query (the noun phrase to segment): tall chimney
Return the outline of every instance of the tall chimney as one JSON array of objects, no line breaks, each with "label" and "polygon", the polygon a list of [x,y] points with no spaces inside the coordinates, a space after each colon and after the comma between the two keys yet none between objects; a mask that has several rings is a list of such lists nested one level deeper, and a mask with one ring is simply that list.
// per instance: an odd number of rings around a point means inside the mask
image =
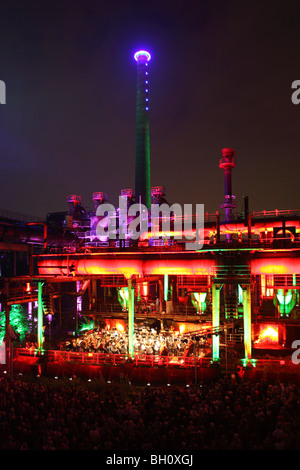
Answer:
[{"label": "tall chimney", "polygon": [[222,157],[219,162],[219,168],[223,169],[224,173],[225,202],[219,206],[225,210],[225,220],[227,221],[232,220],[232,211],[236,206],[234,201],[235,197],[232,193],[231,170],[236,166],[235,159],[236,154],[234,150],[230,148],[223,148],[222,151]]},{"label": "tall chimney", "polygon": [[149,52],[142,50],[135,52],[134,57],[137,63],[137,81],[136,104],[136,149],[135,172],[135,198],[136,203],[142,202],[147,208],[151,208],[151,185],[150,162],[150,149],[149,126],[149,86],[148,63],[151,57]]}]

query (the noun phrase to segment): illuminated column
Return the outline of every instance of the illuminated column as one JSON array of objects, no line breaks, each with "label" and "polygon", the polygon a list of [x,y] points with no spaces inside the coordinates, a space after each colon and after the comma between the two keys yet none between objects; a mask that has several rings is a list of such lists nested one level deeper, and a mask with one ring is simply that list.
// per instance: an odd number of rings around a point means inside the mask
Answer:
[{"label": "illuminated column", "polygon": [[43,284],[40,280],[38,283],[38,313],[37,334],[38,350],[41,351],[43,343],[43,316],[42,297],[42,286]]},{"label": "illuminated column", "polygon": [[[212,325],[213,329],[219,327],[220,323],[220,291],[221,287],[215,284],[212,284]],[[212,335],[212,352],[213,360],[219,360],[219,335]]]},{"label": "illuminated column", "polygon": [[78,294],[82,288],[81,281],[76,281],[76,287],[77,297],[76,304],[77,304],[75,320],[75,331],[76,337],[78,334],[78,317],[81,313],[82,309],[82,296]]},{"label": "illuminated column", "polygon": [[28,319],[31,326],[32,324],[32,302],[28,302]]},{"label": "illuminated column", "polygon": [[246,359],[250,360],[251,358],[252,353],[251,334],[251,286],[247,285],[245,289],[244,287],[243,294],[243,313],[244,335],[244,341],[245,359]]},{"label": "illuminated column", "polygon": [[5,310],[6,322],[6,330],[5,349],[6,366],[7,365],[9,371],[11,371],[12,362],[11,351],[11,342],[9,326],[10,318],[10,307],[7,303],[6,306]]},{"label": "illuminated column", "polygon": [[128,291],[129,295],[128,310],[128,350],[130,358],[134,358],[134,344],[133,340],[134,336],[134,288],[131,287],[131,281],[129,281]]},{"label": "illuminated column", "polygon": [[167,301],[168,301],[168,287],[169,289],[168,280],[168,274],[165,274],[164,277],[164,300]]},{"label": "illuminated column", "polygon": [[5,278],[5,300],[4,304],[5,310],[5,359],[8,370],[11,372],[12,362],[11,353],[11,349],[10,328],[9,329],[10,322],[10,305],[8,304],[9,294],[9,280]]},{"label": "illuminated column", "polygon": [[142,296],[144,300],[148,301],[149,295],[149,287],[148,282],[143,282],[141,287],[142,289]]},{"label": "illuminated column", "polygon": [[151,207],[151,186],[150,163],[150,149],[149,126],[149,86],[148,63],[151,57],[148,51],[139,50],[135,53],[134,57],[137,62],[137,77],[136,112],[136,150],[135,173],[135,191],[136,203],[140,202],[146,206],[149,210]]},{"label": "illuminated column", "polygon": [[161,279],[160,278],[158,282],[158,286],[159,304],[157,306],[157,312],[160,313],[162,312],[163,298],[163,283]]}]

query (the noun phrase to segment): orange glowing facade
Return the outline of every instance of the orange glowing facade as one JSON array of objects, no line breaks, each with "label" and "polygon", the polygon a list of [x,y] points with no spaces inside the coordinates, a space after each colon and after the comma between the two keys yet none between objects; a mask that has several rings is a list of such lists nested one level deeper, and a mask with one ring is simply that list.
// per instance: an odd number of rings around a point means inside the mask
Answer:
[{"label": "orange glowing facade", "polygon": [[[243,344],[242,356],[251,361],[254,348],[263,346],[289,347],[291,334],[282,331],[292,329],[299,314],[300,270],[300,214],[293,212],[283,216],[278,212],[268,216],[251,214],[251,223],[220,221],[218,214],[205,222],[204,230],[206,235],[202,249],[195,251],[186,251],[181,240],[159,246],[151,245],[151,236],[143,234],[134,245],[120,248],[116,243],[112,246],[98,247],[86,245],[85,252],[53,253],[38,255],[35,259],[37,276],[49,283],[56,283],[60,280],[74,282],[79,279],[98,285],[97,304],[106,302],[104,297],[105,285],[116,291],[130,287],[132,301],[128,303],[128,292],[122,296],[124,319],[134,323],[138,302],[155,305],[153,316],[158,315],[174,319],[187,312],[201,331],[208,327],[219,334],[212,334],[211,355],[213,360],[219,360],[224,340],[224,331],[234,323],[238,328],[239,341]],[[256,327],[265,323],[268,341],[263,341],[263,333]],[[91,303],[90,314],[98,316]],[[181,321],[178,330],[182,333],[185,329]],[[131,309],[130,304],[135,305],[135,311]]]}]

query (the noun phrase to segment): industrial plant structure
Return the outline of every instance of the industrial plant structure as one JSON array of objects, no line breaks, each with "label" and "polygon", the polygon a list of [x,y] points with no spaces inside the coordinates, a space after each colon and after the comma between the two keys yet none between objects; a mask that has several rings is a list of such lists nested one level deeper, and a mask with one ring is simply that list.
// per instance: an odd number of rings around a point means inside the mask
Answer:
[{"label": "industrial plant structure", "polygon": [[[214,214],[204,213],[203,244],[200,249],[188,249],[188,243],[194,243],[183,229],[180,238],[176,229],[179,217],[171,211],[168,230],[164,224],[164,215],[159,216],[158,230],[154,234],[151,215],[147,215],[147,230],[141,232],[137,240],[123,234],[127,234],[119,209],[109,214],[100,213],[99,207],[108,202],[108,195],[102,192],[93,192],[94,211],[88,211],[82,205],[80,195],[68,195],[66,212],[48,214],[45,221],[16,221],[16,217],[3,216],[0,221],[1,253],[1,310],[6,317],[5,362],[11,366],[13,359],[18,363],[18,357],[39,361],[42,355],[53,363],[60,363],[51,344],[45,352],[45,338],[54,342],[55,335],[77,337],[84,322],[90,328],[123,328],[129,338],[126,354],[115,354],[114,364],[145,364],[153,368],[158,360],[159,353],[143,357],[135,349],[135,331],[138,325],[148,325],[161,331],[170,330],[193,346],[188,355],[176,359],[176,353],[168,356],[168,365],[176,370],[185,365],[201,369],[206,364],[212,367],[231,361],[236,365],[254,364],[266,355],[291,356],[294,341],[300,339],[299,292],[300,292],[300,210],[250,212],[247,196],[244,197],[244,212],[237,215],[234,195],[232,194],[232,169],[236,166],[236,154],[232,148],[222,148],[218,166],[224,173],[224,201]],[[134,56],[137,65],[137,97],[136,97],[136,160],[135,189],[121,189],[120,200],[128,210],[136,202],[150,209],[152,204],[166,204],[166,192],[163,186],[150,187],[149,90],[149,51],[138,51]],[[23,304],[32,320],[30,332],[37,335],[34,352],[18,348],[18,353],[12,353],[11,342],[13,341],[10,323],[13,306]],[[78,362],[100,365],[112,360],[109,356],[88,352],[83,360],[81,353],[74,353],[71,359],[60,354],[60,361],[75,362],[76,354],[80,355]],[[115,237],[99,237],[99,225],[105,227],[104,220],[114,219]],[[191,230],[197,238],[195,221],[191,220]],[[125,221],[128,229],[131,219]]]}]

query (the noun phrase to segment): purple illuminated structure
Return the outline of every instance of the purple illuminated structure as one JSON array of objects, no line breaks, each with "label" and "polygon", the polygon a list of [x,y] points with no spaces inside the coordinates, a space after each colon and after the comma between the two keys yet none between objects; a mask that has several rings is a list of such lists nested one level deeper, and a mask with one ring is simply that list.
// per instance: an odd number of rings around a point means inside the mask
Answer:
[{"label": "purple illuminated structure", "polygon": [[151,58],[151,56],[149,52],[142,50],[138,51],[134,54],[134,56],[135,60],[137,61],[141,58],[146,58],[146,59],[148,62]]},{"label": "purple illuminated structure", "polygon": [[136,112],[136,150],[135,173],[135,194],[136,202],[140,202],[148,208],[151,208],[151,189],[150,154],[149,121],[149,86],[148,63],[151,57],[150,53],[143,50],[139,50],[133,55],[137,63],[137,77]]}]

